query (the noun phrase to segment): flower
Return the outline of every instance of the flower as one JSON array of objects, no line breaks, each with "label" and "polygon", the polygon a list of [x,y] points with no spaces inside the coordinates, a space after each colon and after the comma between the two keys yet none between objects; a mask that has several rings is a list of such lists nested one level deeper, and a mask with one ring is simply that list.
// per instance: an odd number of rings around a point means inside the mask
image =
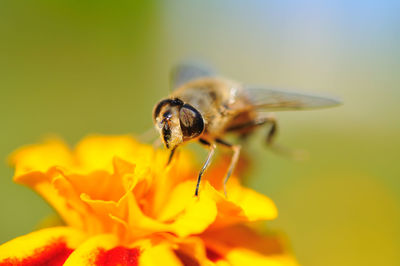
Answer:
[{"label": "flower", "polygon": [[221,183],[226,166],[223,162],[206,173],[198,198],[193,195],[198,168],[189,152],[181,151],[167,167],[168,152],[164,150],[154,150],[151,146],[139,143],[130,136],[93,136],[83,139],[73,151],[60,140],[50,140],[44,143],[20,148],[11,157],[11,163],[16,167],[14,181],[36,190],[55,210],[66,224],[43,229],[14,239],[0,246],[0,265],[191,265],[298,265],[290,253],[284,249],[281,237],[274,235],[260,235],[252,226],[252,222],[275,219],[277,215],[276,207],[269,198],[241,185],[237,177],[233,176],[228,183],[228,198],[224,195]]}]

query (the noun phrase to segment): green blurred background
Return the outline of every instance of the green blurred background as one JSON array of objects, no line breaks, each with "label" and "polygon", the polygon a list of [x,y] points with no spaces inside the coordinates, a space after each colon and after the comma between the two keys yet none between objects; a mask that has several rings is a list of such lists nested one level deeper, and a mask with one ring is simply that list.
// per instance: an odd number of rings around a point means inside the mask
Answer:
[{"label": "green blurred background", "polygon": [[396,1],[183,1],[44,1],[20,1],[2,0],[0,4],[0,116],[1,120],[0,155],[4,162],[0,167],[0,243],[30,231],[42,218],[52,213],[51,208],[39,197],[28,189],[12,183],[13,170],[6,165],[6,157],[17,147],[40,140],[49,133],[54,133],[64,138],[72,145],[89,133],[113,134],[142,133],[152,126],[151,111],[154,104],[168,93],[168,73],[171,65],[185,58],[197,58],[212,64],[225,75],[244,82],[340,95],[345,103],[342,107],[328,110],[279,113],[281,133],[277,140],[286,146],[305,149],[311,154],[308,161],[291,161],[260,147],[264,137],[260,134],[253,139],[249,149],[255,160],[250,185],[274,199],[280,212],[279,219],[268,224],[271,229],[285,232],[299,261],[304,265],[400,265],[400,165],[399,160],[400,64],[400,2]]}]

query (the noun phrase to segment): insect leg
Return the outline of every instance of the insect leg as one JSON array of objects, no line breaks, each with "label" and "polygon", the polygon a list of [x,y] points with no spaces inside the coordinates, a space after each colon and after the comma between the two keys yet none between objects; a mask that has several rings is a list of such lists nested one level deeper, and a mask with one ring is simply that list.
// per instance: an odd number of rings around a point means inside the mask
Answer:
[{"label": "insect leg", "polygon": [[199,188],[202,176],[206,170],[210,163],[213,156],[215,152],[216,145],[213,143],[211,143],[203,139],[199,139],[200,143],[208,147],[209,148],[209,152],[206,160],[202,168],[199,173],[195,191],[195,196],[198,196]]},{"label": "insect leg", "polygon": [[223,185],[225,196],[227,196],[227,194],[226,185],[229,178],[233,172],[236,165],[238,161],[240,153],[241,147],[240,145],[234,145],[229,143],[225,141],[220,139],[216,139],[216,142],[220,144],[230,148],[233,150],[233,154],[231,160],[227,173],[225,177]]},{"label": "insect leg", "polygon": [[264,121],[267,123],[271,124],[271,126],[268,132],[266,142],[267,140],[267,145],[272,146],[274,142],[274,140],[277,134],[278,128],[277,122],[275,118],[270,116],[268,117],[266,117]]},{"label": "insect leg", "polygon": [[266,118],[262,117],[260,118],[240,124],[229,127],[225,130],[228,132],[231,132],[240,131],[245,129],[257,127],[263,125],[268,122],[269,118],[269,117]]},{"label": "insect leg", "polygon": [[[268,132],[267,139],[267,143],[270,147],[273,142],[273,141],[276,136],[278,127],[277,126],[277,122],[275,118],[269,114],[267,115],[261,115],[257,118],[253,120],[245,122],[246,123],[235,125],[226,129],[227,132],[239,132],[239,133],[244,130],[256,128],[266,124],[270,124],[271,126]],[[246,136],[246,132],[245,134],[242,136]]]},{"label": "insect leg", "polygon": [[271,150],[278,154],[297,160],[302,160],[308,157],[306,152],[301,150],[293,150],[284,146],[275,143],[275,141],[274,141],[278,131],[278,126],[275,117],[271,116],[267,117],[265,121],[271,125],[267,134],[266,140],[267,144]]},{"label": "insect leg", "polygon": [[266,142],[270,149],[275,152],[282,155],[298,160],[304,159],[308,157],[306,152],[300,150],[294,151],[283,146],[276,144],[275,141],[278,131],[278,126],[275,117],[270,114],[265,114],[251,121],[241,124],[235,125],[226,129],[227,132],[239,132],[239,133],[243,130],[251,129],[267,124],[271,125],[267,133]]},{"label": "insect leg", "polygon": [[167,166],[171,163],[169,162],[171,162],[176,150],[176,147],[174,148],[170,151],[169,159],[168,157]]}]

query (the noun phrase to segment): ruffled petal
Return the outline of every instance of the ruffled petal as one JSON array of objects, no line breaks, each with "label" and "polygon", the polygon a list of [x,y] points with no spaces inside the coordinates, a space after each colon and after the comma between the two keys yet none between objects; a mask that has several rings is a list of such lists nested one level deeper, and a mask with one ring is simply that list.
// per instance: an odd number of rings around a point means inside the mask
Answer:
[{"label": "ruffled petal", "polygon": [[80,231],[69,227],[56,227],[52,228],[48,228],[33,232],[23,236],[14,239],[0,246],[0,265],[62,265],[64,262],[73,251],[85,239],[86,235]]},{"label": "ruffled petal", "polygon": [[239,224],[276,218],[277,212],[275,205],[270,199],[250,189],[242,187],[237,177],[233,175],[228,183],[228,197],[224,196],[222,183],[227,162],[213,165],[215,169],[207,172],[201,185],[199,197],[194,197],[195,185],[199,168],[193,166],[191,154],[184,152],[178,152],[171,163],[166,167],[169,153],[164,150],[154,150],[151,146],[138,143],[129,136],[110,137],[106,136],[90,136],[79,142],[75,150],[71,150],[61,141],[49,141],[41,145],[29,146],[14,153],[11,160],[16,166],[15,181],[29,186],[39,193],[55,208],[66,224],[85,232],[88,239],[77,248],[69,249],[65,258],[72,252],[66,263],[70,265],[106,264],[110,261],[123,264],[129,262],[135,265],[143,260],[143,265],[159,265],[166,261],[170,265],[240,265],[244,263],[255,265],[279,265],[285,261],[290,265],[291,257],[283,251],[281,244],[276,237],[261,237]]},{"label": "ruffled petal", "polygon": [[193,196],[189,191],[188,188],[193,186],[195,182],[190,181],[180,184],[171,194],[172,203],[177,199],[179,199],[186,204],[180,206],[179,211],[175,211],[174,216],[169,220],[160,221],[143,213],[135,196],[131,193],[127,193],[118,204],[127,206],[128,217],[122,217],[117,215],[116,218],[127,221],[127,226],[129,229],[131,235],[137,238],[155,233],[170,232],[175,234],[181,237],[185,237],[191,234],[197,234],[203,232],[215,219],[217,212],[216,206],[212,199],[205,197],[198,198]]}]

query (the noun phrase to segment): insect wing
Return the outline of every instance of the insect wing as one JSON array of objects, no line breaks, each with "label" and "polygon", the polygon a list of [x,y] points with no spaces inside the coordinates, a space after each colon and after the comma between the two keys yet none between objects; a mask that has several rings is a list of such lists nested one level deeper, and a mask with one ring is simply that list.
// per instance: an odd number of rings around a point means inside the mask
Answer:
[{"label": "insect wing", "polygon": [[271,111],[292,110],[296,110],[331,107],[341,104],[340,100],[333,97],[329,97],[284,90],[264,88],[256,88],[248,87],[243,89],[244,97],[249,100],[251,105],[256,109],[260,111]]},{"label": "insect wing", "polygon": [[171,89],[174,90],[186,83],[193,80],[204,77],[211,77],[215,76],[215,72],[210,68],[199,64],[189,62],[185,62],[177,65],[172,69],[171,74]]}]

